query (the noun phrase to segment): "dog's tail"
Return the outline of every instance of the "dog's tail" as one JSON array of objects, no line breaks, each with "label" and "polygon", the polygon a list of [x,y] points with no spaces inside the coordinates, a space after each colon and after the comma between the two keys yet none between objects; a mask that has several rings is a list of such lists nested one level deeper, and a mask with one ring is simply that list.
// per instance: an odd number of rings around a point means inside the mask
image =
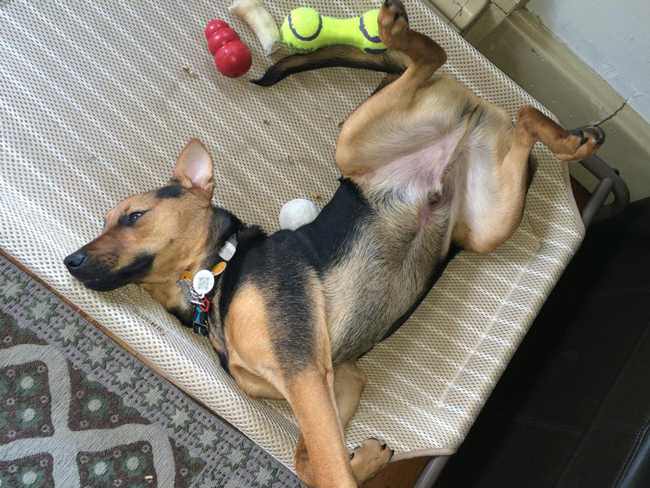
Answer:
[{"label": "dog's tail", "polygon": [[308,54],[296,54],[285,57],[269,68],[262,78],[255,80],[251,80],[252,83],[266,87],[273,85],[290,75],[306,71],[331,67],[345,67],[370,70],[393,74],[402,74],[409,65],[409,59],[404,53],[388,51],[378,55],[369,54],[350,46],[337,45],[323,48]]}]

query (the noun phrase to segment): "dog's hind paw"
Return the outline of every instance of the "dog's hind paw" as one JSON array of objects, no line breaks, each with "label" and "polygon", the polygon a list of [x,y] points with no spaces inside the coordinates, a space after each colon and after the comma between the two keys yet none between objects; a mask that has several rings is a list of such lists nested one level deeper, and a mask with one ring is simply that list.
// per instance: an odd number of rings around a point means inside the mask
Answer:
[{"label": "dog's hind paw", "polygon": [[597,152],[600,147],[603,143],[605,139],[605,131],[599,127],[595,126],[589,126],[572,130],[567,132],[564,138],[563,151],[555,154],[559,159],[570,162],[579,161]]},{"label": "dog's hind paw", "polygon": [[409,25],[408,16],[401,1],[397,0],[385,0],[380,10],[378,18],[378,24],[380,37],[383,43],[391,49],[396,50],[400,50],[404,48],[407,41],[406,34],[409,29]]},{"label": "dog's hind paw", "polygon": [[360,484],[373,477],[382,469],[386,466],[394,454],[393,450],[389,449],[385,441],[372,438],[363,442],[362,445],[349,452],[348,454],[355,479]]}]

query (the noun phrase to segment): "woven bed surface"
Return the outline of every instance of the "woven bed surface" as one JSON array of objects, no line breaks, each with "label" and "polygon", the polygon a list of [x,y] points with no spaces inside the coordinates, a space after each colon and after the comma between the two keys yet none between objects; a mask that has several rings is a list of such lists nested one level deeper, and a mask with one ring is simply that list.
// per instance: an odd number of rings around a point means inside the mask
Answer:
[{"label": "woven bed surface", "polygon": [[[332,161],[339,123],[374,90],[382,75],[338,68],[297,75],[268,90],[253,86],[246,80],[261,75],[269,64],[250,29],[227,12],[227,2],[0,2],[0,246],[137,351],[181,387],[245,433],[290,468],[299,431],[286,402],[248,399],[220,368],[208,343],[182,328],[140,289],[132,285],[105,295],[88,291],[69,276],[61,260],[101,232],[103,214],[125,196],[159,186],[170,177],[175,159],[189,138],[200,137],[215,157],[217,189],[214,200],[246,221],[275,231],[281,205],[292,198],[309,198],[323,206],[337,186],[337,171]],[[369,379],[358,411],[347,431],[347,442],[353,446],[369,436],[386,439],[398,453],[395,460],[421,452],[449,454],[458,447],[535,316],[585,234],[567,185],[566,167],[542,147],[535,148],[539,168],[529,193],[524,221],[513,237],[490,256],[460,253],[408,323],[359,362]],[[412,27],[430,35],[444,46],[450,58],[445,68],[478,94],[514,114],[521,105],[539,105],[420,3],[405,1]],[[249,74],[235,80],[222,77],[215,68],[202,31],[211,18],[225,19],[251,48],[255,60]],[[376,2],[315,0],[310,3],[326,15],[349,17],[377,6]],[[302,2],[266,1],[277,22]]]}]

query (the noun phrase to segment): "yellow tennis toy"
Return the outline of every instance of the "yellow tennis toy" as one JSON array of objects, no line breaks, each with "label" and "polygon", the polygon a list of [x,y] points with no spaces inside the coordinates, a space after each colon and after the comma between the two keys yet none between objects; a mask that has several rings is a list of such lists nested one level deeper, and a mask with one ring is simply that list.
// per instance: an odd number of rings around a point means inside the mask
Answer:
[{"label": "yellow tennis toy", "polygon": [[379,37],[377,20],[379,9],[370,10],[359,17],[343,19],[334,18],[321,15],[316,9],[301,7],[291,11],[284,21],[280,30],[282,41],[292,49],[298,52],[310,52],[326,46],[341,44],[354,46],[370,54],[380,54],[386,51],[387,47],[382,43]]}]

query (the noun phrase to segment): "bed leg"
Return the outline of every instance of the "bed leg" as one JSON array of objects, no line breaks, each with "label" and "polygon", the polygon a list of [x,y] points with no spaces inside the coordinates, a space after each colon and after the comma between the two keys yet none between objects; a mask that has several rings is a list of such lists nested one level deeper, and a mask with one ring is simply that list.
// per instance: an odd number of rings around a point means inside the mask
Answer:
[{"label": "bed leg", "polygon": [[450,456],[433,456],[429,461],[423,470],[418,479],[413,486],[413,488],[432,488],[440,475]]},{"label": "bed leg", "polygon": [[[619,175],[618,171],[613,169],[597,156],[593,155],[579,162],[583,166],[600,180],[591,197],[585,206],[582,212],[582,218],[586,228],[591,224],[618,215],[626,208],[630,200],[629,190],[623,179]],[[605,201],[611,192],[614,196],[614,200],[612,203],[605,205]]]}]

